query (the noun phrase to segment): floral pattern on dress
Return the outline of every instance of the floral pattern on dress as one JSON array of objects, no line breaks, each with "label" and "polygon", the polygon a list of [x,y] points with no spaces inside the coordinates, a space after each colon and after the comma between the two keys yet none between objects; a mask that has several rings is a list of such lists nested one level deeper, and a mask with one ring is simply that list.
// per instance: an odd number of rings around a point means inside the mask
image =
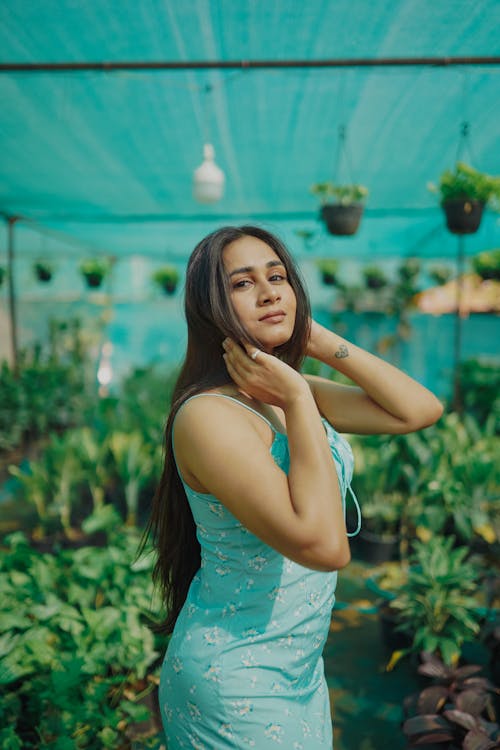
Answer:
[{"label": "floral pattern on dress", "polygon": [[[169,750],[235,750],[240,748],[298,750],[332,750],[332,736],[329,699],[321,653],[329,629],[338,573],[310,570],[281,555],[250,532],[213,496],[194,492],[185,484],[186,493],[196,525],[201,548],[201,565],[192,582],[167,650],[160,679],[160,703]],[[352,452],[347,442],[325,422],[327,434],[344,499],[352,474]],[[276,432],[271,449],[273,458],[286,474],[290,469],[287,436]]]}]

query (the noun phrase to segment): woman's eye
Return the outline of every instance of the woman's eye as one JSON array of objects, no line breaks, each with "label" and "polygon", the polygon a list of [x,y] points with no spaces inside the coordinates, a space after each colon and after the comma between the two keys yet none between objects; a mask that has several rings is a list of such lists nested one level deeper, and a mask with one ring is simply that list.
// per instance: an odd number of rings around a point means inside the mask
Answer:
[{"label": "woman's eye", "polygon": [[275,273],[270,277],[270,281],[281,281],[286,279],[286,277],[284,275],[279,273]]},{"label": "woman's eye", "polygon": [[244,288],[247,284],[251,283],[246,278],[235,283],[233,286],[234,289],[239,288]]}]

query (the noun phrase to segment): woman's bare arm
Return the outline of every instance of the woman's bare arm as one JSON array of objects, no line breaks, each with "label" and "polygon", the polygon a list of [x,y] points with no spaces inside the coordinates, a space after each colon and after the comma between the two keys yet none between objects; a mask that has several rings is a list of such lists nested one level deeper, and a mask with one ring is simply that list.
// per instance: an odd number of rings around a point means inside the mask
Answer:
[{"label": "woman's bare arm", "polygon": [[176,420],[174,437],[178,462],[211,494],[218,498],[248,529],[284,555],[310,568],[321,570],[336,570],[346,565],[350,558],[338,478],[321,418],[307,383],[298,373],[271,355],[261,353],[254,363],[238,345],[231,344],[226,357],[229,372],[235,383],[251,397],[280,406],[285,411],[290,455],[290,468],[288,477],[275,463],[258,422],[259,418],[228,400],[206,397],[192,400],[182,408]]},{"label": "woman's bare arm", "polygon": [[421,429],[434,423],[442,415],[443,407],[438,398],[426,388],[397,368],[378,357],[358,347],[313,321],[311,331],[308,354],[341,372],[355,382],[356,386],[342,385],[322,378],[306,376],[310,385],[319,410],[339,431],[363,434],[388,433],[407,433]]}]

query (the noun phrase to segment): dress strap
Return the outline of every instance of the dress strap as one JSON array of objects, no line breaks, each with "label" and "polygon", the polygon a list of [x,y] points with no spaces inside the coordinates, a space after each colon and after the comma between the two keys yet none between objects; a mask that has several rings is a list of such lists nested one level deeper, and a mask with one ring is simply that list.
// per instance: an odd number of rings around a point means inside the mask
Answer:
[{"label": "dress strap", "polygon": [[347,489],[350,493],[355,505],[357,514],[357,525],[355,531],[351,532],[347,532],[347,537],[354,537],[360,532],[361,528],[361,510],[358,501],[354,492],[351,487],[350,482],[347,486]]},{"label": "dress strap", "polygon": [[245,408],[259,417],[265,421],[269,426],[274,433],[278,432],[275,426],[265,417],[259,412],[238,399],[228,395],[219,393],[209,393],[205,392],[203,393],[195,394],[184,401],[180,408],[193,399],[206,396],[209,397],[218,397],[228,399],[236,403]]}]

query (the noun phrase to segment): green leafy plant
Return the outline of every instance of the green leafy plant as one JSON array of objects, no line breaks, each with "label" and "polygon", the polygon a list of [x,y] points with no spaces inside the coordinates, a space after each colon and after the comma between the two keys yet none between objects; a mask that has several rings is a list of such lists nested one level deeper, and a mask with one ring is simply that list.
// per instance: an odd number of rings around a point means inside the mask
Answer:
[{"label": "green leafy plant", "polygon": [[97,258],[89,258],[81,261],[79,265],[79,270],[84,277],[88,285],[92,287],[97,287],[101,285],[103,279],[109,274],[111,267],[111,263],[109,259]]},{"label": "green leafy plant", "polygon": [[500,281],[500,248],[482,252],[472,258],[472,269],[484,280],[491,280]]},{"label": "green leafy plant", "polygon": [[9,451],[24,443],[29,444],[52,431],[60,431],[86,421],[89,409],[96,396],[93,386],[92,360],[89,353],[89,347],[81,323],[77,318],[66,321],[50,321],[48,343],[43,345],[39,342],[22,349],[19,354],[17,374],[4,360],[0,367],[0,451]]},{"label": "green leafy plant", "polygon": [[454,538],[434,536],[426,543],[417,541],[411,558],[407,582],[403,584],[391,606],[398,614],[398,629],[411,635],[413,642],[407,651],[437,653],[448,664],[455,663],[460,655],[462,643],[475,637],[479,631],[480,616],[475,609],[477,603],[473,596],[479,580],[480,570],[467,558],[468,549],[464,547],[453,548]]},{"label": "green leafy plant", "polygon": [[127,516],[126,521],[128,525],[135,525],[137,521],[139,494],[141,487],[150,479],[154,464],[151,451],[138,431],[133,433],[113,432],[109,437],[109,444],[118,474],[123,484],[127,509]]},{"label": "green leafy plant", "polygon": [[6,276],[6,269],[2,266],[0,266],[0,287],[2,286],[4,279]]},{"label": "green leafy plant", "polygon": [[333,203],[344,205],[349,205],[364,202],[368,196],[368,189],[363,185],[358,184],[346,185],[338,185],[330,181],[320,183],[315,183],[311,188],[311,192],[319,198],[322,205]]},{"label": "green leafy plant", "polygon": [[452,269],[448,266],[442,265],[434,265],[429,268],[427,272],[432,281],[439,285],[443,285],[447,283],[452,277],[453,273]]},{"label": "green leafy plant", "polygon": [[494,424],[497,434],[500,430],[500,363],[494,359],[472,358],[461,363],[460,370],[460,378],[462,398],[465,410],[474,417],[480,425],[485,425],[488,420]]},{"label": "green leafy plant", "polygon": [[338,279],[337,277],[339,266],[338,260],[334,259],[320,259],[315,263],[321,275],[324,284],[329,285],[334,285],[338,283]]},{"label": "green leafy plant", "polygon": [[149,625],[159,618],[160,604],[153,594],[151,575],[153,561],[149,553],[136,560],[139,537],[134,531],[123,532],[117,513],[104,523],[109,531],[108,546],[100,548],[85,547],[75,551],[62,550],[56,555],[40,554],[29,545],[23,534],[17,533],[7,539],[0,562],[0,734],[2,747],[37,748],[119,748],[131,750],[135,723],[150,716],[143,699],[156,689],[160,654],[165,645],[153,636]]},{"label": "green leafy plant", "polygon": [[34,268],[35,274],[39,281],[44,282],[49,282],[52,278],[53,272],[54,270],[52,264],[49,262],[44,260],[40,260],[34,263]]},{"label": "green leafy plant", "polygon": [[366,286],[370,289],[380,289],[388,285],[388,281],[387,276],[379,266],[373,265],[367,265],[362,270],[362,272]]},{"label": "green leafy plant", "polygon": [[175,291],[179,280],[179,273],[176,267],[171,265],[164,265],[153,273],[152,277],[154,282],[160,286],[166,293],[171,294]]},{"label": "green leafy plant", "polygon": [[458,162],[453,170],[446,170],[441,176],[439,186],[429,183],[429,190],[440,193],[441,205],[453,199],[465,199],[476,200],[482,203],[489,204],[493,207],[497,206],[500,199],[500,179],[481,172],[462,162]]}]

